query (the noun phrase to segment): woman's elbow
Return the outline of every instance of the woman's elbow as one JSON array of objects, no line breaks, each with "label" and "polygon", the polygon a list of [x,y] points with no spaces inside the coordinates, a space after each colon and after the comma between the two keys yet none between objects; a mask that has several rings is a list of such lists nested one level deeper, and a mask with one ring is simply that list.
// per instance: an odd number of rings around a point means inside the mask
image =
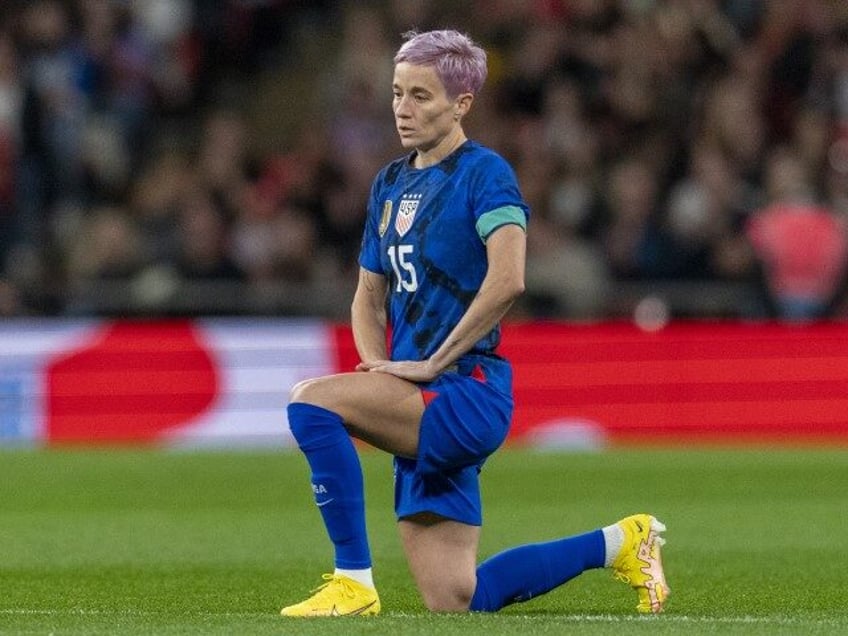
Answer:
[{"label": "woman's elbow", "polygon": [[523,278],[517,278],[504,285],[503,290],[508,302],[512,302],[516,300],[525,293],[526,287]]}]

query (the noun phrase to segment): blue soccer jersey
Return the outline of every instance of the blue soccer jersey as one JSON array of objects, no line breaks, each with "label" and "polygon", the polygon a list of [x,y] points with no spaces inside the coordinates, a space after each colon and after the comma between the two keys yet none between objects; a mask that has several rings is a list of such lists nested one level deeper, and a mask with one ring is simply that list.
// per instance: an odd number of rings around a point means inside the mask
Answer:
[{"label": "blue soccer jersey", "polygon": [[[388,281],[388,318],[392,331],[390,358],[394,360],[423,360],[432,355],[459,321],[476,295],[487,271],[486,240],[493,231],[506,224],[517,224],[526,229],[529,211],[520,193],[514,173],[505,160],[493,151],[473,141],[466,141],[461,147],[438,164],[422,169],[413,168],[409,156],[391,162],[377,176],[372,186],[359,263],[365,269],[386,276]],[[499,343],[500,331],[497,325],[473,347],[471,354],[492,354]]]}]

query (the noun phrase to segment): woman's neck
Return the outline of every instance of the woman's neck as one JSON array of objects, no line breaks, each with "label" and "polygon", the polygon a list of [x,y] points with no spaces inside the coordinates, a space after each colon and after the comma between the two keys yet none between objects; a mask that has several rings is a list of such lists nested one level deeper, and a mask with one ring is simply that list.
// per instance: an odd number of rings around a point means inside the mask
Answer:
[{"label": "woman's neck", "polygon": [[416,155],[413,161],[413,167],[420,169],[430,167],[440,162],[451,154],[465,142],[467,138],[462,128],[459,128],[447,135],[435,146],[425,151],[417,149]]}]

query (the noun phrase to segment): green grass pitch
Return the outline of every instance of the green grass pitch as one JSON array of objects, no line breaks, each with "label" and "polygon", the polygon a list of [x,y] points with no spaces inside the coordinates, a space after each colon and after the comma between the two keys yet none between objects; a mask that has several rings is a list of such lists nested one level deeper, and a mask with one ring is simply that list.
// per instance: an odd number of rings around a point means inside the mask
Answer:
[{"label": "green grass pitch", "polygon": [[663,616],[642,618],[634,613],[635,593],[603,571],[591,571],[549,594],[491,615],[431,615],[423,609],[403,560],[392,517],[391,466],[387,456],[370,450],[363,453],[375,571],[383,602],[383,613],[375,618],[295,620],[278,617],[280,606],[302,599],[331,565],[331,552],[312,501],[303,457],[292,451],[0,450],[0,633],[5,634],[569,634],[848,634],[848,449],[625,449],[590,453],[560,453],[507,449],[494,456],[483,472],[486,523],[481,546],[482,558],[516,543],[544,540],[597,527],[632,512],[652,511],[669,526],[664,557],[672,597]]}]

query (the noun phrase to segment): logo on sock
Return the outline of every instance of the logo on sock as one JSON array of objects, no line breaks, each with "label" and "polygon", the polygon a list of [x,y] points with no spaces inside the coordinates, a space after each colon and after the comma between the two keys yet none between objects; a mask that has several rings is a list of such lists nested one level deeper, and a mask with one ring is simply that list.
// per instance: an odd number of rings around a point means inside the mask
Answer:
[{"label": "logo on sock", "polygon": [[315,495],[322,494],[326,494],[328,491],[326,487],[322,484],[314,484],[313,482],[312,486],[313,492]]}]

